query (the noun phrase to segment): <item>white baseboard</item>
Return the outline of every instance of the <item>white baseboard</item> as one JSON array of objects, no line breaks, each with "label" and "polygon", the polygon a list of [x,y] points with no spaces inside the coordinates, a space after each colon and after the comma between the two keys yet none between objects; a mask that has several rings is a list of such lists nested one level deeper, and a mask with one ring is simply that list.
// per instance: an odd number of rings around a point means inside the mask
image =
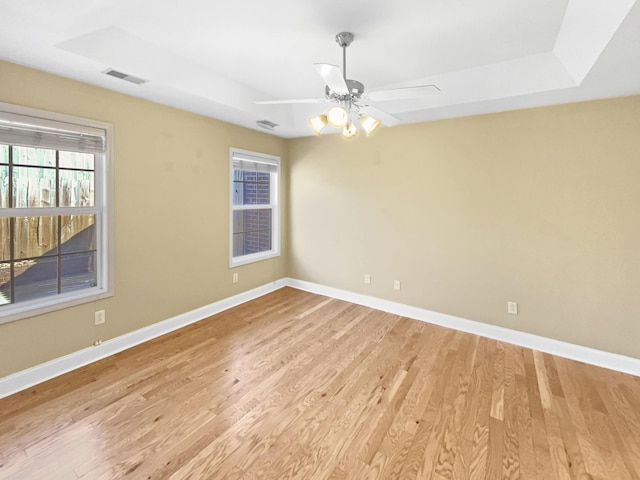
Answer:
[{"label": "white baseboard", "polygon": [[482,336],[593,365],[633,375],[640,376],[640,359],[625,356],[535,335],[427,310],[381,299],[295,279],[286,278],[286,285],[295,288],[361,305],[433,324]]},{"label": "white baseboard", "polygon": [[0,399],[86,365],[168,333],[188,325],[286,286],[286,280],[282,279],[233,296],[202,307],[109,340],[105,341],[99,345],[86,348],[19,372],[0,379]]},{"label": "white baseboard", "polygon": [[543,337],[440,313],[322,285],[290,278],[284,278],[276,281],[160,322],[106,341],[97,346],[92,346],[5,377],[0,378],[0,399],[63,374],[150,340],[198,321],[286,286],[342,300],[429,323],[470,333],[602,367],[640,377],[640,359],[620,355]]}]

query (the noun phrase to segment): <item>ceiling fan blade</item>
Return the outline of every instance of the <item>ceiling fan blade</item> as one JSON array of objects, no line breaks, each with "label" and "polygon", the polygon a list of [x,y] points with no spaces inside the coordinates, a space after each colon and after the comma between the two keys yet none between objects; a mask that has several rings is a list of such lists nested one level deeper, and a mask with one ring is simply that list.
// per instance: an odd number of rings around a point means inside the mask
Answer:
[{"label": "ceiling fan blade", "polygon": [[417,86],[385,90],[366,92],[366,97],[372,101],[389,101],[422,97],[432,95],[438,93],[440,90],[436,85],[423,85],[421,86]]},{"label": "ceiling fan blade", "polygon": [[339,67],[331,64],[316,63],[314,66],[330,90],[340,95],[345,95],[349,93],[349,90],[341,72]]},{"label": "ceiling fan blade", "polygon": [[300,104],[325,103],[326,99],[322,98],[320,99],[296,99],[274,100],[259,100],[255,101],[255,104],[269,105],[274,104]]},{"label": "ceiling fan blade", "polygon": [[363,106],[360,111],[365,114],[377,119],[381,121],[383,125],[390,127],[395,126],[403,122],[401,119],[393,115],[371,106]]}]

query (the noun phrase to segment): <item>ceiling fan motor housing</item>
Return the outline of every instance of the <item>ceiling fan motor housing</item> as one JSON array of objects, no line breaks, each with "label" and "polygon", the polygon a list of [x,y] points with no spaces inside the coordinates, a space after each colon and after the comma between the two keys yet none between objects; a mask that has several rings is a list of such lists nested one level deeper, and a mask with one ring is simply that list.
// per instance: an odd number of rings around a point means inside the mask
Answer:
[{"label": "ceiling fan motor housing", "polygon": [[325,92],[327,99],[337,101],[351,101],[360,99],[360,98],[364,92],[364,86],[361,82],[354,80],[346,79],[346,83],[349,91],[349,93],[345,94],[340,94],[333,91],[327,86],[325,88]]}]

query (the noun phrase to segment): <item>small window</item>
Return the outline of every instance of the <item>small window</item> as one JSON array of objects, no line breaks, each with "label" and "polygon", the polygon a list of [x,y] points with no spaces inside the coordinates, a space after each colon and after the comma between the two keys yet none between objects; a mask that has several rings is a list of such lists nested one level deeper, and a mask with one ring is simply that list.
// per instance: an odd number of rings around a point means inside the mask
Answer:
[{"label": "small window", "polygon": [[0,104],[0,296],[0,324],[112,295],[111,258],[109,251],[111,233],[108,227],[109,155],[110,125],[83,119],[4,104]]},{"label": "small window", "polygon": [[232,148],[230,148],[230,267],[278,256],[280,251],[279,240],[278,182],[280,158],[274,156]]}]

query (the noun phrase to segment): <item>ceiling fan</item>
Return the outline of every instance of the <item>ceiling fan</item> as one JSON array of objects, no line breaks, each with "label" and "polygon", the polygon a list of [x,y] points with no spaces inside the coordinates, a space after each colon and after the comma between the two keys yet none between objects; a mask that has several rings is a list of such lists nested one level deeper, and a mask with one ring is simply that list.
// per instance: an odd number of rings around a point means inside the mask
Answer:
[{"label": "ceiling fan", "polygon": [[357,134],[359,129],[363,129],[368,136],[382,124],[390,127],[401,123],[401,119],[371,105],[370,103],[423,97],[436,93],[440,90],[434,85],[424,85],[366,92],[364,86],[361,82],[346,78],[346,49],[354,41],[354,35],[349,32],[341,32],[336,35],[335,40],[343,50],[343,67],[341,72],[339,66],[317,62],[314,66],[325,83],[325,94],[324,98],[306,99],[292,99],[256,101],[257,104],[333,103],[326,113],[313,117],[308,120],[313,131],[318,135],[327,124],[334,127],[343,129],[342,135],[346,138],[354,138]]}]

